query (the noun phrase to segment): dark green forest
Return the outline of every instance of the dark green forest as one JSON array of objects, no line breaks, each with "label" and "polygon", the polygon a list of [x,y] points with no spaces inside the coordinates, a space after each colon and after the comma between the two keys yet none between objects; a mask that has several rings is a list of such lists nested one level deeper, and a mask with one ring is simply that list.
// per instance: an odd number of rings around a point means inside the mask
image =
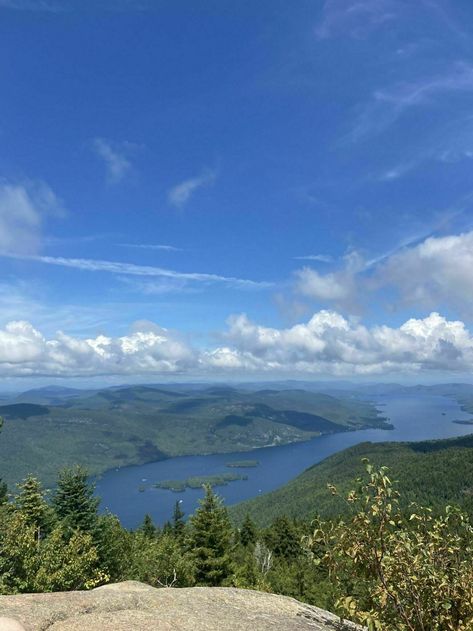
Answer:
[{"label": "dark green forest", "polygon": [[229,508],[232,519],[239,524],[248,513],[257,524],[266,526],[282,515],[298,519],[309,519],[317,515],[327,518],[334,517],[347,511],[346,503],[327,493],[327,484],[336,484],[344,493],[350,489],[354,479],[364,471],[362,461],[365,457],[377,466],[385,465],[389,467],[402,495],[402,504],[405,509],[412,500],[440,511],[449,503],[457,504],[473,516],[473,434],[458,438],[417,442],[393,443],[362,443],[335,454],[309,468],[287,484],[267,494]]}]

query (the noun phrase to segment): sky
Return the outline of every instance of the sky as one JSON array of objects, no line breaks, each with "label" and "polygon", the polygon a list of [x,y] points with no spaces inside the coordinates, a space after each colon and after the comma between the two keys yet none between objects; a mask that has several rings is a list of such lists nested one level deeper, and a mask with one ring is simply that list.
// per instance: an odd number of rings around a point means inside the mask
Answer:
[{"label": "sky", "polygon": [[0,377],[3,385],[66,381],[72,383],[181,380],[283,379],[470,380],[473,367],[473,6],[470,0],[205,0],[0,0],[0,331]]}]

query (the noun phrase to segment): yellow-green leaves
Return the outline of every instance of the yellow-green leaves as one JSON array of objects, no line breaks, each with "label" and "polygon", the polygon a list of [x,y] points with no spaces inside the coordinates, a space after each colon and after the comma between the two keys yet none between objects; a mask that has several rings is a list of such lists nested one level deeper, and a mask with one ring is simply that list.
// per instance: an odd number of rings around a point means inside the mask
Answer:
[{"label": "yellow-green leaves", "polygon": [[[443,515],[435,516],[431,509],[412,505],[407,516],[399,508],[399,495],[383,467],[377,470],[366,460],[366,479],[357,481],[358,488],[350,492],[346,499],[352,510],[351,520],[314,523],[314,534],[305,541],[319,565],[326,566],[332,579],[337,582],[340,593],[345,594],[337,602],[340,613],[375,630],[392,631],[471,631],[473,627],[473,529],[468,517],[455,507],[447,506]],[[333,486],[332,493],[338,493]]]}]

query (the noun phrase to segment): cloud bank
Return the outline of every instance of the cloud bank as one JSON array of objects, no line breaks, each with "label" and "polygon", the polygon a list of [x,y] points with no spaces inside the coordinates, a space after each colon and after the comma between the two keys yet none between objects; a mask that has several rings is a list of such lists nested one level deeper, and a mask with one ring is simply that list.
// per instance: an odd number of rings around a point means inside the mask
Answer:
[{"label": "cloud bank", "polygon": [[265,327],[252,322],[244,315],[232,316],[222,345],[204,350],[194,349],[176,333],[148,323],[137,323],[129,335],[114,337],[102,335],[92,338],[79,338],[60,332],[48,339],[28,321],[12,321],[0,330],[0,375],[6,377],[39,376],[56,377],[122,375],[126,376],[179,374],[192,376],[239,375],[262,374],[269,375],[330,375],[335,376],[380,375],[394,373],[472,372],[473,368],[473,337],[462,321],[451,321],[434,312],[424,319],[410,319],[398,328],[383,326],[367,327],[355,321],[348,320],[336,312],[323,310],[316,313],[305,323],[282,329]]}]

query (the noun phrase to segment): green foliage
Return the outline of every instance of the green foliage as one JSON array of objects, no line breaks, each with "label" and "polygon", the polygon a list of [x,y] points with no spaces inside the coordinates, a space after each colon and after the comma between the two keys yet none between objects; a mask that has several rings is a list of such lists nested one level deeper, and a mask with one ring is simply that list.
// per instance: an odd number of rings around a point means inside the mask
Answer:
[{"label": "green foliage", "polygon": [[182,587],[194,585],[194,565],[191,553],[183,547],[182,542],[174,536],[172,532],[164,533],[155,538],[149,538],[143,532],[139,531],[133,537],[131,553],[129,559],[130,564],[129,573],[129,578],[145,582],[156,587]]},{"label": "green foliage", "polygon": [[285,515],[276,519],[272,526],[265,534],[265,541],[268,546],[276,556],[286,559],[295,559],[302,553],[301,542],[301,536],[296,527]]},{"label": "green foliage", "polygon": [[185,523],[184,518],[185,514],[181,507],[181,501],[177,500],[175,503],[173,512],[172,525],[173,532],[175,536],[179,537],[183,535],[185,527]]},{"label": "green foliage", "polygon": [[257,539],[257,529],[255,524],[249,515],[247,514],[240,530],[239,535],[240,543],[245,547],[255,544]]},{"label": "green foliage", "polygon": [[52,512],[45,499],[43,490],[40,482],[34,476],[28,476],[22,483],[18,484],[19,492],[14,501],[14,508],[24,516],[26,523],[36,529],[37,538],[41,538],[48,530],[53,520]]},{"label": "green foliage", "polygon": [[[458,509],[447,506],[442,515],[434,516],[431,510],[413,505],[408,513],[402,512],[399,493],[394,489],[385,467],[377,469],[367,462],[367,480],[359,479],[358,488],[349,492],[345,500],[354,513],[350,518],[329,522],[316,521],[313,534],[307,541],[317,564],[325,564],[340,592],[338,607],[349,618],[368,625],[370,629],[381,629],[385,631],[466,631],[473,629],[473,528],[467,516]],[[331,486],[332,494],[338,495],[336,487]]]},{"label": "green foliage", "polygon": [[90,588],[108,580],[108,576],[98,568],[98,556],[90,535],[77,531],[67,538],[60,524],[43,540],[38,540],[36,526],[29,523],[25,515],[18,511],[13,511],[8,514],[3,513],[0,532],[0,593],[40,592]]},{"label": "green foliage", "polygon": [[99,558],[99,566],[104,573],[110,577],[110,581],[116,582],[128,579],[130,558],[131,554],[133,534],[122,527],[118,518],[115,515],[109,514],[99,516],[94,534],[94,538]]},{"label": "green foliage", "polygon": [[140,527],[140,531],[144,534],[143,535],[149,538],[152,538],[156,536],[156,528],[150,515],[146,514]]},{"label": "green foliage", "polygon": [[37,557],[38,568],[33,581],[34,591],[62,591],[82,589],[90,589],[108,581],[110,577],[98,567],[99,556],[91,535],[77,530],[70,535],[64,531],[62,526],[58,525],[45,540],[40,547]]},{"label": "green foliage", "polygon": [[74,530],[78,529],[90,533],[94,532],[97,524],[97,513],[98,505],[100,500],[93,495],[94,491],[93,487],[88,480],[88,474],[86,470],[79,466],[66,468],[59,473],[56,490],[53,496],[52,505],[59,520],[62,521],[65,527]]},{"label": "green foliage", "polygon": [[227,511],[220,499],[213,491],[210,486],[205,486],[205,498],[200,501],[200,505],[190,520],[189,547],[192,551],[196,570],[196,580],[203,585],[217,586],[225,584],[230,578],[233,572],[230,554],[232,543],[232,530]]}]

